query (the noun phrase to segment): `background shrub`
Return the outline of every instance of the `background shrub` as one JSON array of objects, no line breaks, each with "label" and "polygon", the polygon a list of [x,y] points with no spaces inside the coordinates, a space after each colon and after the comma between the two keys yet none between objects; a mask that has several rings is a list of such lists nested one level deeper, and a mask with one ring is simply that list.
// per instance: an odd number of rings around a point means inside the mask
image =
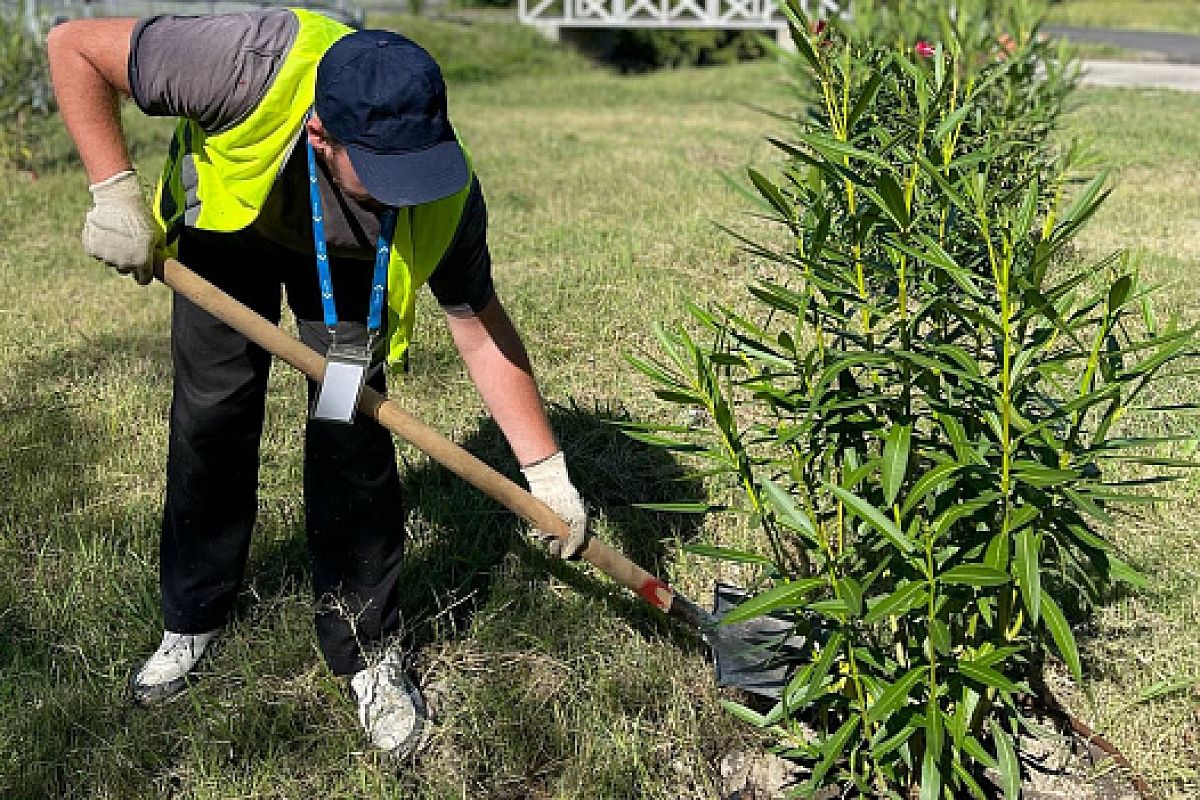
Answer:
[{"label": "background shrub", "polygon": [[54,110],[54,101],[43,44],[23,27],[19,20],[0,15],[0,161],[24,169],[32,168],[43,122]]},{"label": "background shrub", "polygon": [[611,49],[606,58],[619,68],[632,71],[660,68],[722,65],[762,57],[766,51],[762,41],[762,34],[756,32],[724,30],[668,30],[622,29],[615,32]]}]

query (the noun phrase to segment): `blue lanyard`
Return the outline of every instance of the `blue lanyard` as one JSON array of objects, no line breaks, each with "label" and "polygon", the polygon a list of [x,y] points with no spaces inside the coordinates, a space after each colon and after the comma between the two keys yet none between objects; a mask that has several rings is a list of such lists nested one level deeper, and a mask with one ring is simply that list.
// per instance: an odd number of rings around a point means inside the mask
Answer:
[{"label": "blue lanyard", "polygon": [[[318,182],[316,159],[311,143],[306,140],[314,243],[325,325],[332,331],[336,328],[338,321],[328,256],[323,215],[323,209]],[[397,216],[397,209],[390,207],[380,214],[380,229],[377,242],[367,325],[368,336],[372,339],[380,331],[382,324],[382,314],[390,252]]]}]

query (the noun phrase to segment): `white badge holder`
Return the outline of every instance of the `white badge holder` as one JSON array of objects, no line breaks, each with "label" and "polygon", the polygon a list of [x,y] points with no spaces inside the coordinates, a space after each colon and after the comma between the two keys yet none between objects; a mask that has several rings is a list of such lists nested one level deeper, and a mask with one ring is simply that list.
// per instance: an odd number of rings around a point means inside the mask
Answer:
[{"label": "white badge holder", "polygon": [[310,419],[350,424],[354,422],[356,410],[371,362],[371,350],[369,346],[342,344],[333,341],[327,353],[324,378],[310,413]]}]

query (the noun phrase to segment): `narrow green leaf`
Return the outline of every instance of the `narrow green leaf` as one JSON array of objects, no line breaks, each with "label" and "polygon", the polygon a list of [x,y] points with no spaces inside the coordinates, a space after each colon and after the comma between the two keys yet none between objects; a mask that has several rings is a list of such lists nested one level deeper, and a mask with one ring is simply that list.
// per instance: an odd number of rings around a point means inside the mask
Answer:
[{"label": "narrow green leaf", "polygon": [[808,514],[795,503],[791,495],[773,481],[765,480],[762,486],[763,492],[769,504],[776,513],[777,520],[786,527],[802,534],[811,539],[817,539],[816,527]]},{"label": "narrow green leaf", "polygon": [[1126,274],[1117,279],[1110,288],[1107,299],[1107,304],[1110,315],[1121,308],[1128,299],[1133,287],[1133,275]]},{"label": "narrow green leaf", "polygon": [[642,503],[632,504],[637,508],[645,510],[684,514],[705,514],[717,508],[706,503],[696,502],[666,502],[662,503]]},{"label": "narrow green leaf", "polygon": [[1006,800],[1016,800],[1020,797],[1021,787],[1020,767],[1013,744],[1008,733],[1001,728],[995,719],[989,721],[990,728],[996,748],[1002,787]]},{"label": "narrow green leaf", "polygon": [[803,5],[797,2],[784,2],[779,5],[779,9],[788,19],[791,38],[795,45],[798,53],[803,57],[814,70],[820,71],[820,62],[809,38],[807,17],[804,12]]},{"label": "narrow green leaf", "polygon": [[1081,661],[1074,635],[1064,613],[1050,594],[1046,593],[1041,597],[1041,608],[1044,621],[1060,653],[1077,683],[1082,683]]},{"label": "narrow green leaf", "polygon": [[987,751],[975,736],[968,733],[963,739],[962,748],[966,753],[980,763],[993,770],[999,771],[999,765],[995,758]]},{"label": "narrow green leaf", "polygon": [[[974,209],[955,185],[953,185],[940,168],[936,166],[920,153],[916,153],[915,158],[927,176],[937,183],[943,192],[960,211],[970,215],[974,213]],[[967,183],[965,179],[957,182],[959,186],[966,186]]]},{"label": "narrow green leaf", "polygon": [[863,592],[861,584],[853,577],[847,576],[837,581],[836,588],[837,596],[845,605],[850,616],[855,618],[862,615],[862,596]]},{"label": "narrow green leaf", "polygon": [[[1010,369],[1010,388],[1014,393],[1017,388],[1023,385],[1024,381],[1031,375],[1026,372],[1026,367],[1032,358],[1039,353],[1038,348],[1027,348],[1019,351],[1013,360]],[[1036,370],[1033,374],[1037,375]]]},{"label": "narrow green leaf", "polygon": [[828,598],[830,599],[819,600],[808,603],[804,607],[806,611],[824,616],[835,621],[842,622],[844,618],[850,611],[849,607],[843,599],[839,598]]},{"label": "narrow green leaf", "polygon": [[747,707],[735,702],[727,700],[722,700],[721,704],[723,708],[738,718],[754,727],[762,728],[768,725],[766,718],[757,712]]},{"label": "narrow green leaf", "polygon": [[976,277],[971,271],[960,266],[938,241],[926,233],[920,232],[915,235],[917,240],[925,248],[921,257],[930,263],[943,269],[966,293],[969,297],[978,298],[982,296],[976,281]]},{"label": "narrow green leaf", "polygon": [[938,705],[936,696],[932,695],[926,701],[925,726],[927,754],[932,754],[935,759],[940,759],[945,739],[942,713]]},{"label": "narrow green leaf", "polygon": [[826,487],[854,513],[865,521],[890,541],[893,545],[907,555],[916,549],[915,543],[905,535],[891,519],[862,498],[836,485],[826,484]]},{"label": "narrow green leaf", "polygon": [[1077,480],[1081,477],[1079,472],[1072,470],[1063,470],[1051,468],[1030,460],[1018,460],[1013,463],[1013,477],[1023,483],[1039,488],[1046,488]]},{"label": "narrow green leaf", "polygon": [[1035,175],[1027,187],[1025,195],[1018,213],[1017,233],[1024,236],[1032,229],[1037,208],[1040,186],[1038,179]]},{"label": "narrow green leaf", "polygon": [[891,165],[877,154],[854,146],[825,134],[813,131],[798,133],[798,139],[819,152],[831,161],[840,161],[844,158],[854,160],[863,161],[885,170],[890,169]]},{"label": "narrow green leaf", "polygon": [[1101,196],[1101,191],[1109,176],[1109,171],[1105,170],[1094,177],[1084,189],[1075,198],[1066,211],[1062,214],[1060,228],[1071,222],[1081,221],[1090,216],[1108,193],[1104,191],[1104,196]]},{"label": "narrow green leaf", "polygon": [[965,464],[975,463],[977,459],[972,449],[964,427],[960,421],[950,414],[944,413],[937,413],[938,420],[954,448],[956,457],[960,463]]},{"label": "narrow green leaf", "polygon": [[869,624],[880,621],[892,616],[900,616],[925,603],[928,597],[925,583],[916,581],[905,584],[890,594],[869,604],[869,611],[863,618],[863,622]]},{"label": "narrow green leaf", "polygon": [[882,761],[886,756],[905,743],[916,731],[920,729],[920,726],[914,722],[909,722],[894,734],[873,746],[871,752],[873,757],[878,761]]},{"label": "narrow green leaf", "polygon": [[980,615],[986,625],[991,626],[994,624],[995,615],[994,612],[995,603],[993,599],[984,595],[981,595],[976,598],[976,605],[979,610]]},{"label": "narrow green leaf", "polygon": [[805,694],[812,665],[810,664],[796,669],[782,695],[780,699],[765,717],[769,724],[777,723],[790,711],[794,713],[804,708],[799,702]]},{"label": "narrow green leaf", "polygon": [[1124,583],[1138,589],[1147,589],[1151,585],[1148,577],[1122,560],[1110,555],[1108,559],[1109,565],[1109,575],[1113,580]]},{"label": "narrow green leaf", "polygon": [[969,102],[964,104],[953,112],[945,117],[934,130],[933,135],[934,140],[940,142],[946,138],[957,126],[961,124],[968,114],[974,110],[973,105]]},{"label": "narrow green leaf", "polygon": [[961,369],[973,378],[981,378],[980,368],[975,354],[969,352],[961,346],[953,344],[940,344],[932,346],[932,349],[942,355],[948,356]]},{"label": "narrow green leaf", "polygon": [[922,677],[928,674],[928,669],[924,667],[915,667],[888,687],[871,705],[866,716],[866,724],[871,725],[887,717],[907,703],[910,694]]},{"label": "narrow green leaf", "polygon": [[938,576],[938,582],[957,585],[965,585],[979,588],[999,586],[1009,582],[1011,578],[1006,572],[991,565],[971,563],[959,565],[945,572]]},{"label": "narrow green leaf", "polygon": [[953,463],[946,463],[938,466],[925,473],[912,487],[906,496],[905,501],[901,508],[901,517],[906,517],[925,496],[942,485],[957,471],[962,468],[963,464]]},{"label": "narrow green leaf", "polygon": [[853,129],[856,122],[873,103],[885,76],[882,70],[872,74],[863,88],[846,122],[847,128]]},{"label": "narrow green leaf", "polygon": [[989,652],[978,655],[972,660],[975,664],[986,667],[993,667],[1022,652],[1022,648],[1017,646],[1010,645],[997,648]]},{"label": "narrow green leaf", "polygon": [[624,431],[625,435],[637,441],[678,452],[694,452],[706,449],[702,445],[688,441],[636,431]]},{"label": "narrow green leaf", "polygon": [[1039,621],[1042,596],[1040,566],[1040,538],[1033,530],[1026,528],[1015,535],[1016,549],[1014,564],[1019,585],[1031,622],[1035,627]]},{"label": "narrow green leaf", "polygon": [[662,325],[656,323],[653,327],[653,331],[662,352],[666,354],[685,375],[691,366],[689,357],[682,352],[687,345],[676,333],[670,332]]},{"label": "narrow green leaf", "polygon": [[747,168],[747,174],[758,191],[773,207],[783,220],[792,220],[794,213],[794,203],[785,196],[776,184],[753,168]]},{"label": "narrow green leaf", "polygon": [[739,196],[748,201],[765,213],[770,214],[773,210],[772,206],[758,193],[753,191],[736,178],[723,170],[717,172],[728,187],[735,191]]},{"label": "narrow green leaf", "polygon": [[824,742],[821,747],[824,753],[822,761],[815,767],[809,780],[808,785],[815,787],[821,785],[825,776],[833,766],[841,755],[846,745],[858,726],[860,718],[857,714],[849,718],[838,730],[835,734]]},{"label": "narrow green leaf", "polygon": [[805,706],[821,694],[824,682],[830,671],[836,657],[840,653],[844,637],[839,633],[833,636],[822,647],[819,655],[812,668],[807,686],[801,704]]},{"label": "narrow green leaf", "polygon": [[1040,514],[1040,510],[1036,506],[1031,505],[1021,505],[1010,511],[1008,526],[1011,533],[1023,528],[1034,520]]},{"label": "narrow green leaf", "polygon": [[1087,492],[1065,487],[1062,488],[1063,494],[1078,508],[1085,514],[1107,524],[1113,524],[1113,518],[1103,510]]},{"label": "narrow green leaf", "polygon": [[935,618],[929,622],[929,637],[936,651],[944,656],[950,656],[953,644],[949,627],[945,621]]},{"label": "narrow green leaf", "polygon": [[625,354],[626,361],[639,371],[656,381],[682,391],[685,387],[677,376],[667,371],[665,367],[654,361],[629,354]]},{"label": "narrow green leaf", "polygon": [[1138,695],[1138,702],[1149,702],[1175,693],[1193,688],[1200,682],[1200,677],[1162,681],[1140,691]]},{"label": "narrow green leaf", "polygon": [[958,783],[951,783],[951,797],[964,797],[964,792],[975,800],[988,800],[988,796],[972,775],[967,770],[960,761],[956,760],[951,763],[952,772]]},{"label": "narrow green leaf", "polygon": [[768,557],[738,549],[699,544],[690,544],[683,547],[684,551],[694,555],[732,562],[757,564],[768,566],[773,563]]},{"label": "narrow green leaf", "polygon": [[980,498],[952,506],[936,518],[933,525],[933,534],[939,537],[959,520],[970,516],[994,502],[998,499],[998,492],[985,492]]},{"label": "narrow green leaf", "polygon": [[779,609],[797,605],[802,597],[810,592],[827,584],[826,578],[809,578],[783,583],[742,602],[721,617],[721,624],[743,622]]},{"label": "narrow green leaf", "polygon": [[934,754],[927,748],[922,763],[921,780],[919,796],[920,800],[939,800],[942,788],[941,777]]},{"label": "narrow green leaf", "polygon": [[1007,570],[1009,565],[1010,551],[1009,534],[1003,531],[999,531],[992,538],[985,553],[984,564],[999,570]]},{"label": "narrow green leaf", "polygon": [[964,676],[985,685],[1010,694],[1018,692],[1020,687],[1011,680],[993,668],[982,665],[974,661],[962,661],[957,664],[958,671]]},{"label": "narrow green leaf", "polygon": [[882,466],[882,484],[887,505],[893,505],[898,495],[906,474],[910,450],[912,429],[911,425],[897,425],[893,426],[889,433],[884,446]]},{"label": "narrow green leaf", "polygon": [[907,229],[910,221],[905,202],[904,194],[897,182],[890,172],[882,172],[876,182],[875,189],[884,204],[884,209],[892,218],[901,230]]},{"label": "narrow green leaf", "polygon": [[957,364],[929,355],[911,351],[898,349],[891,352],[892,356],[909,362],[916,366],[925,368],[936,376],[949,375],[957,376],[969,384],[984,389],[990,388],[987,381],[961,368]]}]

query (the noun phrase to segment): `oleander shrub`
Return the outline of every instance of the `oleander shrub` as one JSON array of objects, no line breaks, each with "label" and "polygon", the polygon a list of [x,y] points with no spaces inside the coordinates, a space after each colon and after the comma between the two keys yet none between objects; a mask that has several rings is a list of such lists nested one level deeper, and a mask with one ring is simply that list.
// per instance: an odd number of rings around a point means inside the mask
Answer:
[{"label": "oleander shrub", "polygon": [[755,533],[752,548],[705,543],[696,552],[760,567],[766,588],[729,613],[728,622],[774,612],[791,614],[815,646],[767,713],[730,703],[733,713],[779,737],[779,751],[809,768],[798,798],[832,782],[864,797],[985,798],[991,773],[1009,799],[1020,794],[1019,744],[1023,706],[1045,657],[1059,658],[1077,681],[1084,670],[1070,620],[1122,582],[1140,582],[1104,533],[1125,505],[1153,501],[1145,486],[1173,478],[1164,468],[1190,465],[1162,455],[1177,436],[1131,436],[1122,426],[1194,350],[1194,331],[1153,317],[1152,294],[1125,253],[1081,263],[1071,245],[1108,194],[1106,174],[1079,180],[1093,165],[1079,145],[1056,147],[1051,136],[1075,82],[1069,57],[1038,37],[1036,19],[986,16],[987,2],[950,3],[938,33],[867,35],[849,24],[811,22],[790,8],[797,53],[788,64],[802,105],[786,135],[770,138],[783,160],[777,175],[748,170],[754,212],[783,231],[786,247],[730,230],[761,265],[745,299],[692,310],[693,326],[659,331],[662,355],[630,357],[665,401],[705,410],[699,427],[646,425],[633,434],[700,459],[704,473],[728,488],[711,506],[744,515]]}]

